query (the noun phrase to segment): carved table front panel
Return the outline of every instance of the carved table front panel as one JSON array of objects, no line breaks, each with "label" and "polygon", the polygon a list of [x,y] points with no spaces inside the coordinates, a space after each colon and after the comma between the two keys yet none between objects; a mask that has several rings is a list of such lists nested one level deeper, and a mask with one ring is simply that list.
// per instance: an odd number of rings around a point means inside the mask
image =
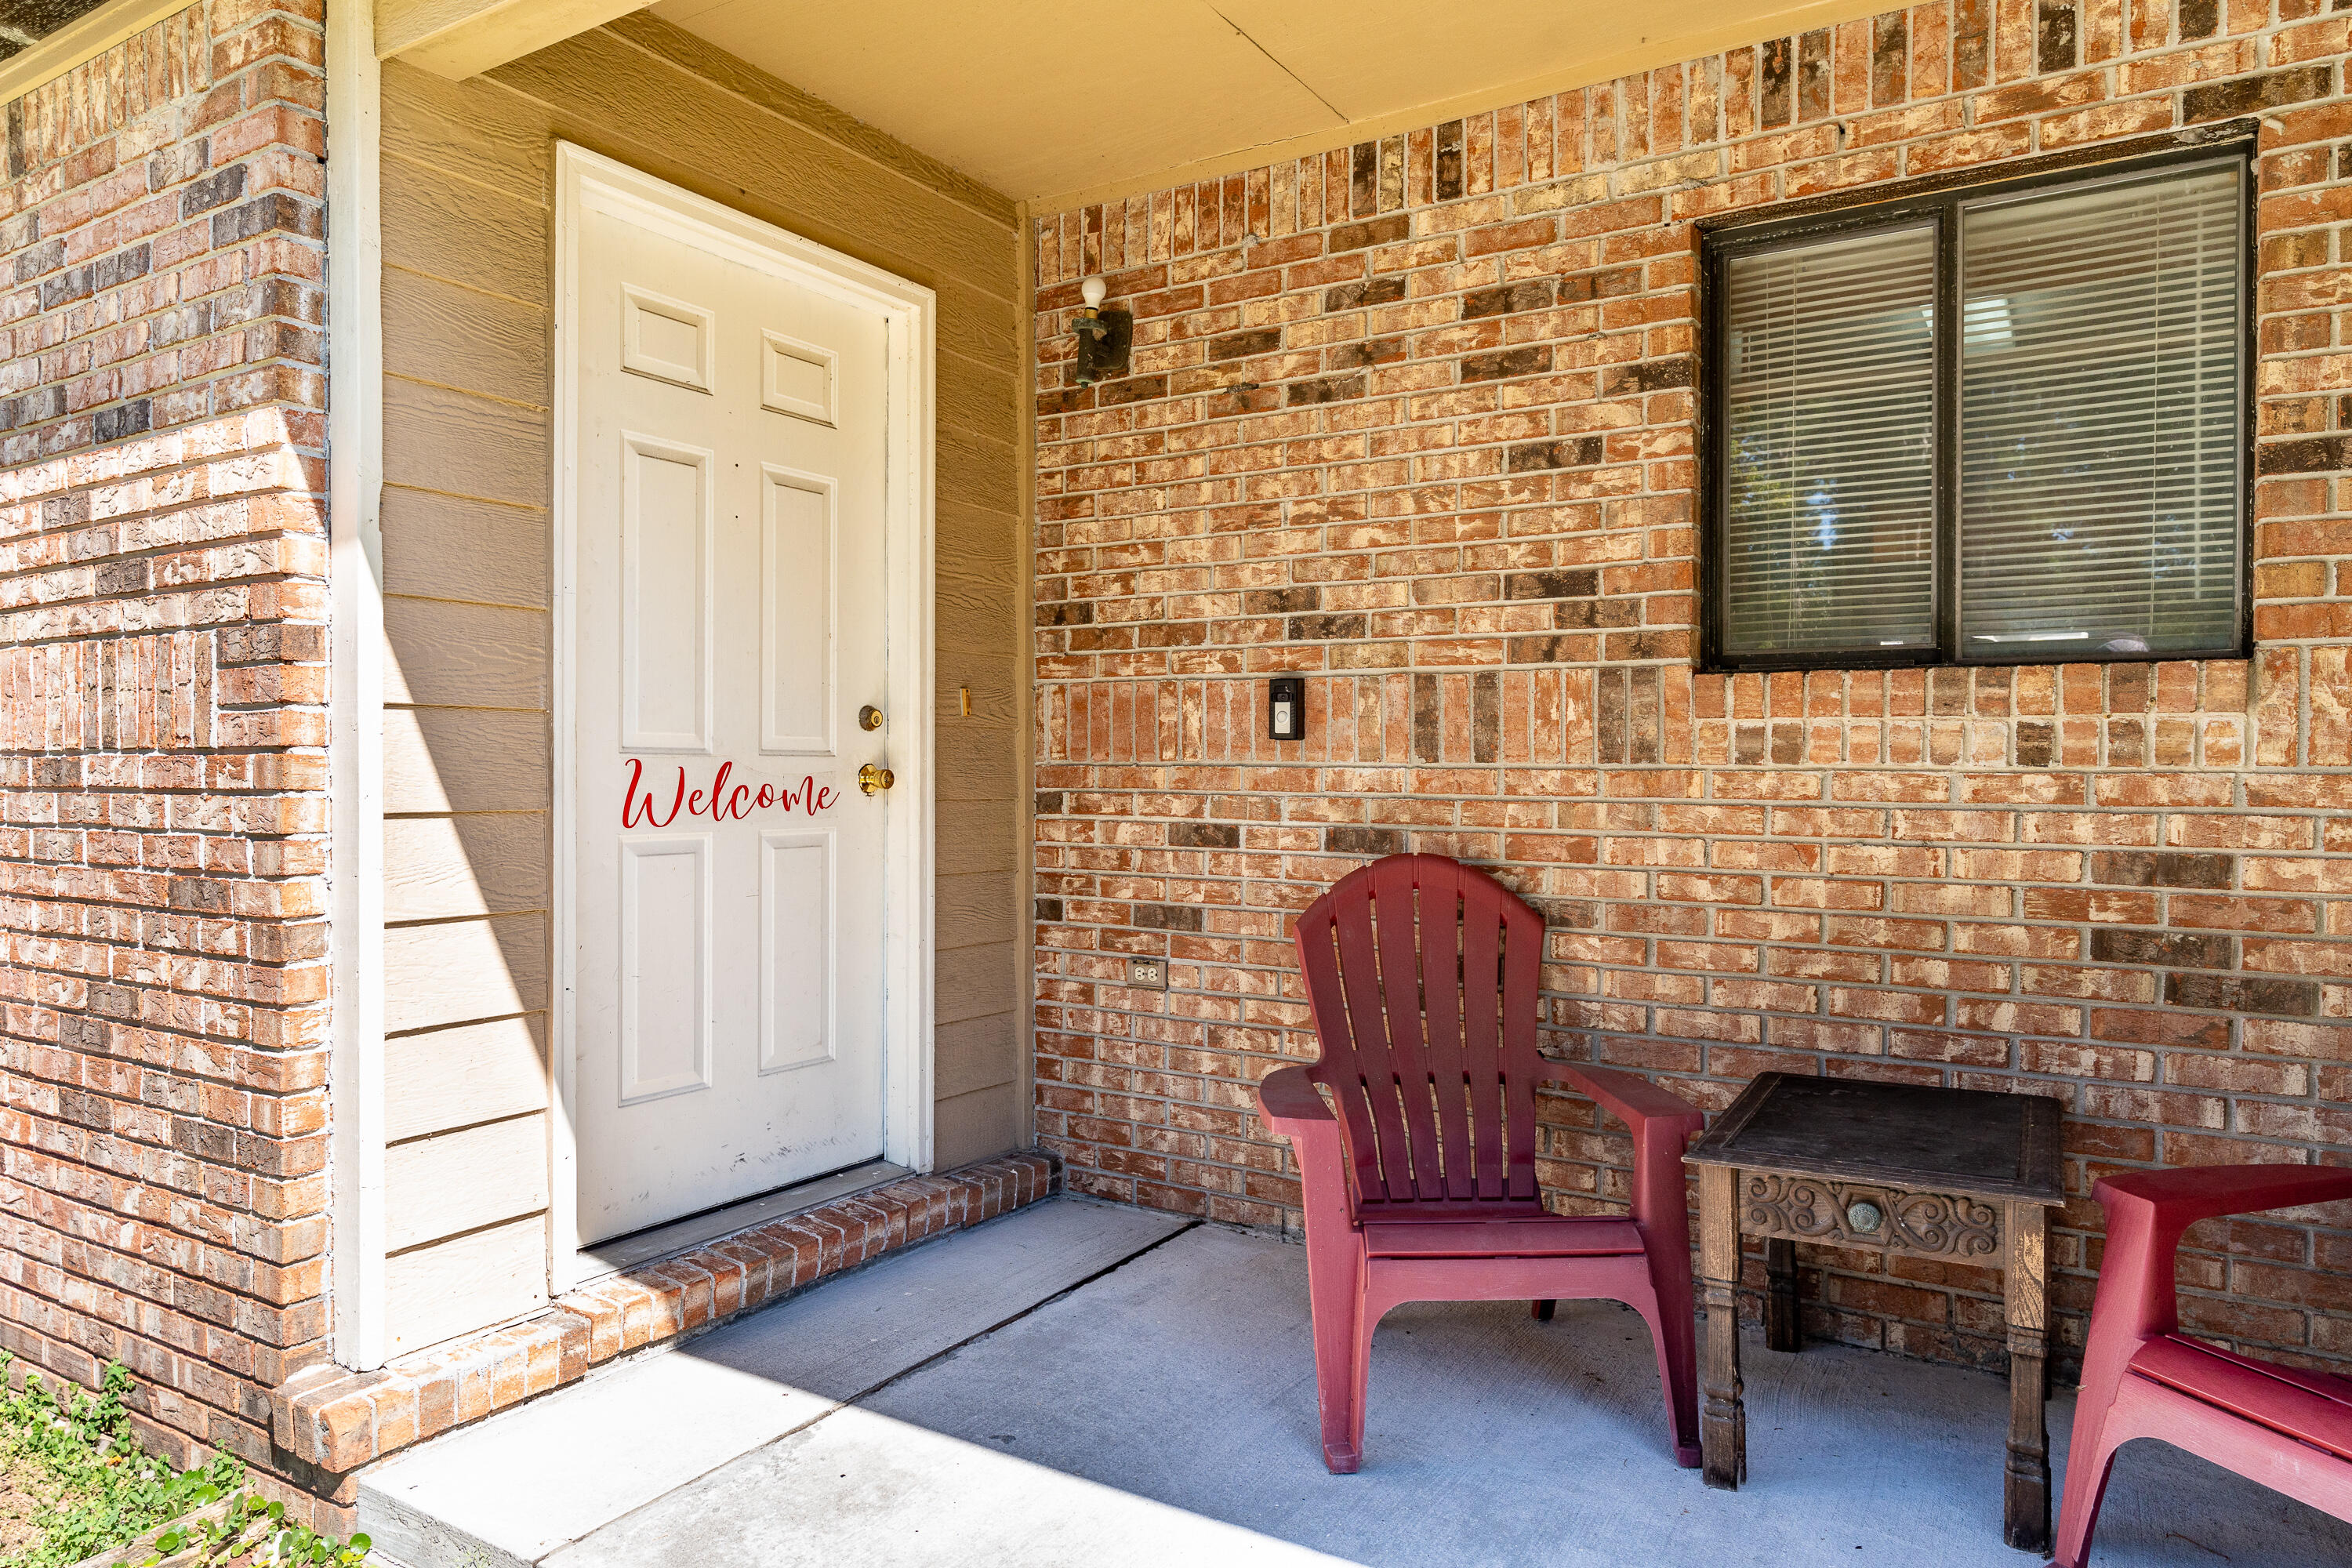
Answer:
[{"label": "carved table front panel", "polygon": [[2002,1206],[1961,1195],[1912,1191],[1874,1184],[1742,1171],[1739,1176],[1740,1229],[1748,1235],[1843,1247],[1864,1247],[1999,1266],[2002,1245]]}]

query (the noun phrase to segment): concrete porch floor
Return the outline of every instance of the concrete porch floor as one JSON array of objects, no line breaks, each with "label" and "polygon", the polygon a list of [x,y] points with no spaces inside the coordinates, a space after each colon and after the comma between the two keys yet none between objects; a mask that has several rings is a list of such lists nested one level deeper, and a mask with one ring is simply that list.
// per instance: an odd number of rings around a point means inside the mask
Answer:
[{"label": "concrete porch floor", "polygon": [[[1999,1539],[2005,1387],[1997,1377],[1825,1345],[1790,1356],[1748,1349],[1751,1480],[1737,1494],[1714,1493],[1668,1458],[1653,1356],[1638,1317],[1605,1303],[1565,1303],[1549,1326],[1510,1304],[1413,1305],[1385,1319],[1375,1343],[1364,1471],[1336,1479],[1318,1463],[1303,1249],[1156,1214],[1064,1197],[939,1241],[388,1461],[362,1478],[362,1525],[402,1568],[768,1568],[772,1565],[1211,1563],[1819,1565],[2031,1566]],[[2158,1444],[2125,1449],[2094,1553],[2099,1568],[2352,1563],[2352,1528]],[[2072,1394],[2051,1405],[2053,1448],[2063,1458]]]}]

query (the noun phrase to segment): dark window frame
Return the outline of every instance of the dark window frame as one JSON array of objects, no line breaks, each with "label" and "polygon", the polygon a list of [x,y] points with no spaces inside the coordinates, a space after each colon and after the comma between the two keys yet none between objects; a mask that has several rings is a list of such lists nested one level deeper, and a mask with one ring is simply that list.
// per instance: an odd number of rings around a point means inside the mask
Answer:
[{"label": "dark window frame", "polygon": [[[1699,501],[1699,668],[1718,672],[1958,668],[2251,658],[2252,652],[2253,506],[2257,322],[2255,141],[2251,127],[2134,155],[2035,160],[2036,168],[1979,180],[1941,176],[1898,194],[1878,193],[1817,204],[1791,216],[1750,221],[1720,220],[1702,226],[1700,268],[1700,387],[1696,437]],[[2233,161],[2241,167],[2241,326],[2237,473],[2239,587],[2234,643],[2212,648],[2141,652],[2055,652],[2038,656],[2014,648],[1972,658],[1960,645],[1958,624],[1958,338],[1960,331],[1959,209],[1989,198],[2056,190]],[[1894,226],[1932,225],[1936,237],[1935,580],[1937,647],[1894,651],[1725,653],[1721,639],[1727,578],[1722,550],[1729,473],[1721,447],[1727,426],[1728,302],[1727,265],[1731,258]]]}]

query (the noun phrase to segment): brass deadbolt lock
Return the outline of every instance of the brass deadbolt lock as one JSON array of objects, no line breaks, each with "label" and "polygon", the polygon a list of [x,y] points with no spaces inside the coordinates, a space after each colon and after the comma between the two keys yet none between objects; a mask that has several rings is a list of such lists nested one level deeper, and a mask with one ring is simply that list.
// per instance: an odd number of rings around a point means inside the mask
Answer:
[{"label": "brass deadbolt lock", "polygon": [[858,782],[861,792],[869,796],[892,787],[895,783],[895,774],[892,770],[867,763],[859,768]]},{"label": "brass deadbolt lock", "polygon": [[884,713],[874,705],[868,704],[861,708],[858,714],[858,722],[861,729],[869,732],[879,729],[884,721]]}]

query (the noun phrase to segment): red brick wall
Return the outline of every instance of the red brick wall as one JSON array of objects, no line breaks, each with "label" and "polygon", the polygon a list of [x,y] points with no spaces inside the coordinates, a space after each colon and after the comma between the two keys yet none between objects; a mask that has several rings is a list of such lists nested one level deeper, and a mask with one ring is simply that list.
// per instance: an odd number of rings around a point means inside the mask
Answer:
[{"label": "red brick wall", "polygon": [[324,619],[320,6],[313,0],[205,0],[5,107],[7,179],[0,201],[0,1345],[57,1375],[83,1382],[111,1358],[132,1368],[152,1437],[184,1461],[217,1444],[271,1468],[267,1390],[324,1351]]},{"label": "red brick wall", "polygon": [[[1078,1189],[1249,1223],[1295,1225],[1296,1183],[1250,1106],[1254,1080],[1313,1049],[1287,939],[1290,913],[1363,857],[1411,847],[1486,862],[1548,911],[1547,1047],[1645,1070],[1711,1109],[1766,1068],[2012,1089],[2063,1100],[2074,1201],[2056,1238],[2064,1338],[2077,1346],[2097,1258],[2090,1181],[2121,1165],[2352,1159],[2352,107],[2341,95],[2351,17],[2296,0],[1967,0],[1917,6],[1313,157],[1041,219],[1038,244],[1038,1101],[1040,1131]],[[1696,219],[2231,120],[2260,117],[2257,658],[2246,661],[1730,677],[1693,671]],[[2197,1231],[2184,1277],[2199,1330],[2314,1361],[2352,1359],[2352,1233],[2340,1208],[2315,1226],[2265,1220]],[[1806,1248],[1815,1332],[1966,1363],[2000,1359],[1997,1276]],[[1133,376],[1089,390],[1064,384],[1077,279],[1098,269],[1136,320]],[[1622,1191],[1623,1148],[1566,1100],[1549,1105],[1545,1182],[1567,1208]],[[1265,672],[1307,675],[1309,739],[1263,739]],[[1123,987],[1126,955],[1168,955],[1167,994]]]}]

